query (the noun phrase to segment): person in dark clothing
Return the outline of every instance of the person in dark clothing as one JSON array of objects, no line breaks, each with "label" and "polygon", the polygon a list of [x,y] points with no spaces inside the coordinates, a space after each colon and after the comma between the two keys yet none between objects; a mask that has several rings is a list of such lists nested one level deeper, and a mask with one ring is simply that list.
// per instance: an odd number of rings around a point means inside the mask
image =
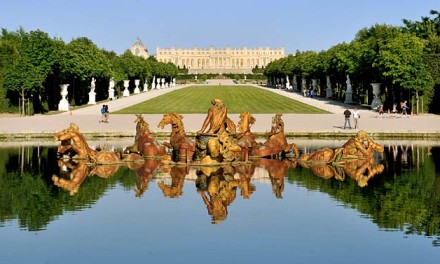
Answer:
[{"label": "person in dark clothing", "polygon": [[344,112],[345,121],[344,125],[344,129],[348,128],[347,127],[347,123],[350,130],[351,128],[351,120],[350,122],[351,116],[351,111],[347,108]]}]

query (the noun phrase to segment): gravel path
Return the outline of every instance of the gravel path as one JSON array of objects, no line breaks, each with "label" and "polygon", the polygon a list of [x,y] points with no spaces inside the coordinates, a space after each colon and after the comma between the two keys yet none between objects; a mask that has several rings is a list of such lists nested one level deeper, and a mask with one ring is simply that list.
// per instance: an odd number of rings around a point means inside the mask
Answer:
[{"label": "gravel path", "polygon": [[[286,132],[298,135],[319,134],[338,135],[352,134],[360,129],[365,130],[372,134],[386,134],[390,135],[413,134],[430,134],[440,139],[440,116],[429,114],[405,116],[384,113],[383,117],[378,117],[377,113],[367,109],[360,109],[359,129],[343,130],[344,119],[343,111],[350,106],[337,102],[320,98],[313,98],[305,97],[298,93],[281,90],[255,86],[314,106],[329,111],[331,114],[283,114]],[[103,135],[128,136],[135,134],[134,115],[126,115],[110,114],[109,123],[100,123],[100,109],[103,103],[99,103],[76,110],[53,115],[38,115],[23,117],[7,115],[0,115],[0,133],[4,136],[34,135],[51,134],[68,127],[72,121],[80,127],[80,131],[84,133],[95,133]],[[115,111],[167,93],[174,90],[183,88],[187,86],[181,86],[146,92],[106,102],[109,106],[110,112]],[[183,114],[185,127],[187,133],[194,133],[200,129],[206,114]],[[270,130],[273,114],[253,114],[257,121],[250,129],[255,133],[263,133]],[[167,126],[162,130],[156,127],[163,115],[158,114],[144,114],[144,118],[150,125],[150,129],[154,132],[170,132],[171,127]],[[228,115],[237,125],[239,118],[239,114],[230,114]]]}]

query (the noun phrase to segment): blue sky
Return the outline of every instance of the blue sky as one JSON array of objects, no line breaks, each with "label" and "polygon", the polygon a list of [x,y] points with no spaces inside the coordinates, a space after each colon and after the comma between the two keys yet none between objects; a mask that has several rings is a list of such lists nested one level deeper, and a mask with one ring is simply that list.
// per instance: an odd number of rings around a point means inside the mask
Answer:
[{"label": "blue sky", "polygon": [[121,54],[131,46],[138,36],[152,54],[156,54],[156,48],[208,48],[212,46],[222,48],[229,46],[233,48],[284,47],[287,54],[299,51],[313,50],[321,51],[343,42],[350,42],[360,29],[378,24],[402,25],[402,19],[419,20],[423,16],[428,16],[431,9],[440,10],[440,0],[255,0],[158,0],[154,1],[136,0],[12,0],[0,4],[0,27],[14,32],[22,26],[26,32],[38,29],[48,33],[52,37],[62,38],[66,43],[77,37],[88,37],[99,47]]}]

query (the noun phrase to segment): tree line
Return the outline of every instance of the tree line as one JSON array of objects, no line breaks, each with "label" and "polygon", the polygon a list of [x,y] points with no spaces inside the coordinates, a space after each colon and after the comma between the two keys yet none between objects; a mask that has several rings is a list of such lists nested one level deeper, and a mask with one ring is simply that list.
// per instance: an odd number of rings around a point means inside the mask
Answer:
[{"label": "tree line", "polygon": [[29,100],[33,113],[43,113],[57,109],[61,98],[59,84],[70,84],[69,89],[68,99],[71,106],[77,106],[87,103],[91,79],[96,78],[96,97],[97,101],[108,99],[109,78],[114,78],[116,91],[120,93],[123,88],[123,80],[130,80],[130,88],[134,87],[134,79],[140,79],[144,83],[151,84],[153,77],[160,78],[165,78],[167,82],[177,75],[177,68],[174,64],[158,62],[153,56],[146,59],[134,55],[128,50],[119,56],[115,52],[101,49],[88,38],[82,37],[74,39],[67,43],[58,38],[52,38],[46,33],[40,30],[26,32],[22,27],[18,30],[10,32],[3,28],[0,37],[0,112],[17,112],[20,105]]},{"label": "tree line", "polygon": [[396,26],[379,24],[359,30],[351,42],[338,44],[325,51],[299,51],[284,58],[272,62],[266,67],[264,74],[269,78],[278,78],[295,77],[299,85],[304,78],[309,84],[312,79],[319,79],[321,96],[325,95],[326,77],[330,77],[333,94],[336,99],[343,100],[347,76],[349,76],[352,84],[354,102],[362,104],[371,104],[373,97],[371,83],[381,83],[381,97],[385,109],[390,109],[395,104],[404,100],[411,102],[415,113],[427,112],[440,113],[440,12],[431,9],[430,13],[431,17],[422,17],[420,21],[411,21],[403,18],[403,26]]}]

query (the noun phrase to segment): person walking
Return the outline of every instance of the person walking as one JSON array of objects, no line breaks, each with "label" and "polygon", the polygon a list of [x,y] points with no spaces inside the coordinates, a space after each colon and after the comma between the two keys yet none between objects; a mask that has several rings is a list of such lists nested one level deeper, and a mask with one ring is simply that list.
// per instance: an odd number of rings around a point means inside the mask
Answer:
[{"label": "person walking", "polygon": [[358,111],[356,107],[353,113],[354,124],[354,128],[357,129],[358,125],[358,120],[360,117],[359,111]]},{"label": "person walking", "polygon": [[351,128],[351,120],[350,122],[351,115],[351,111],[347,108],[344,112],[344,114],[343,112],[345,118],[344,129],[348,128],[347,127],[347,123],[350,130]]},{"label": "person walking", "polygon": [[100,110],[101,116],[101,120],[98,122],[102,123],[100,122],[105,122],[105,105],[103,105]]},{"label": "person walking", "polygon": [[379,108],[379,116],[382,115],[382,118],[384,113],[383,105],[382,103]]},{"label": "person walking", "polygon": [[401,103],[402,115],[406,115],[408,118],[407,109],[408,111],[407,101],[405,100]]},{"label": "person walking", "polygon": [[104,105],[105,110],[104,113],[104,122],[107,123],[108,123],[109,115],[108,105]]}]

